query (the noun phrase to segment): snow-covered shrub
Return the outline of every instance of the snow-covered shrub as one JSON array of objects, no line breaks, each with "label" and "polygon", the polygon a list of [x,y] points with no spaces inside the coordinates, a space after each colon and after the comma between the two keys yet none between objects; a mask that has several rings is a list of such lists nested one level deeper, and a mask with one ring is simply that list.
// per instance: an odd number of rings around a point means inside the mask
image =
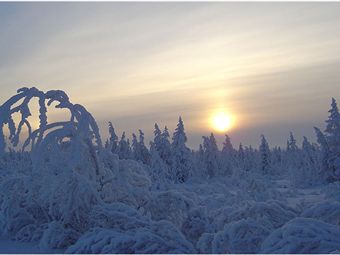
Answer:
[{"label": "snow-covered shrub", "polygon": [[66,250],[66,253],[145,253],[149,254],[160,253],[162,254],[167,253],[177,254],[178,253],[195,253],[195,250],[191,243],[187,241],[181,233],[168,221],[153,222],[150,226],[133,229],[122,232],[112,229],[95,228],[85,234],[73,245]]},{"label": "snow-covered shrub", "polygon": [[32,170],[32,164],[30,156],[31,155],[27,152],[16,152],[12,150],[10,150],[10,152],[4,154],[0,159],[0,172],[1,170],[0,178],[0,182],[6,178],[6,177],[11,176],[18,174],[25,175],[30,174]]},{"label": "snow-covered shrub", "polygon": [[247,219],[229,223],[223,230],[218,232],[215,234],[211,245],[212,249],[212,253],[257,253],[263,240],[268,236],[270,232],[267,228],[263,226],[258,222],[252,219]]},{"label": "snow-covered shrub", "polygon": [[324,189],[323,189],[326,196],[326,198],[340,202],[340,182],[333,182],[335,183],[331,183],[324,187]]},{"label": "snow-covered shrub", "polygon": [[243,206],[241,208],[237,209],[230,213],[229,218],[229,222],[241,220],[250,218],[260,222],[267,228],[271,230],[280,227],[290,220],[297,216],[297,212],[292,208],[288,206],[282,202],[273,200],[265,202],[248,202]]},{"label": "snow-covered shrub", "polygon": [[265,180],[262,178],[249,178],[249,177],[245,179],[246,183],[243,187],[249,198],[250,198],[256,201],[265,201],[270,199],[273,195],[272,191],[269,187],[269,180]]},{"label": "snow-covered shrub", "polygon": [[144,207],[148,200],[149,200],[150,194],[149,190],[151,185],[151,182],[147,172],[143,164],[133,160],[118,160],[118,168],[115,168],[112,173],[112,177],[110,180],[110,191],[110,195],[106,195],[106,202],[119,202],[123,203],[139,208]]},{"label": "snow-covered shrub", "polygon": [[328,201],[321,202],[317,204],[313,205],[305,210],[301,215],[301,217],[307,218],[311,218],[323,221],[327,223],[328,223],[340,226],[340,203],[336,201],[332,201],[328,200]]},{"label": "snow-covered shrub", "polygon": [[172,190],[162,192],[155,192],[146,206],[147,210],[150,211],[152,219],[157,221],[158,220],[168,220],[172,223],[179,228],[181,228],[183,223],[187,219],[190,209],[194,207],[195,204],[193,200],[186,196],[182,193]]},{"label": "snow-covered shrub", "polygon": [[212,233],[203,233],[199,239],[196,244],[196,247],[199,253],[203,254],[207,254],[212,253],[212,242],[214,238],[214,234]]},{"label": "snow-covered shrub", "polygon": [[61,223],[56,221],[51,221],[53,222],[48,223],[40,241],[39,245],[41,249],[45,250],[50,249],[57,249],[66,248],[73,244],[77,241],[80,236],[80,233],[71,228],[67,228],[62,224]]},{"label": "snow-covered shrub", "polygon": [[196,243],[200,236],[209,229],[209,222],[206,213],[206,208],[202,207],[197,207],[190,210],[187,217],[183,223],[181,230],[184,235],[185,235],[187,239],[194,243]]},{"label": "snow-covered shrub", "polygon": [[126,231],[147,226],[149,223],[149,219],[141,215],[137,210],[132,207],[122,203],[112,203],[110,204],[100,204],[94,207],[91,212],[89,217],[90,219],[90,226],[94,227],[107,228],[114,229],[120,231]]},{"label": "snow-covered shrub", "polygon": [[88,229],[89,216],[89,212],[95,205],[99,203],[99,199],[98,194],[89,181],[79,174],[75,172],[65,173],[65,178],[60,178],[55,183],[55,187],[52,187],[48,198],[49,204],[49,214],[52,219],[61,222],[67,226],[72,228],[77,231],[82,232]]},{"label": "snow-covered shrub", "polygon": [[229,223],[230,219],[230,215],[234,210],[235,212],[235,208],[231,206],[225,206],[215,210],[214,209],[211,213],[210,211],[209,217],[211,220],[211,225],[210,225],[214,230],[215,232],[223,229],[226,224]]},{"label": "snow-covered shrub", "polygon": [[25,176],[10,176],[0,183],[0,212],[3,223],[3,228],[2,232],[11,236],[18,240],[27,241],[38,239],[41,232],[40,225],[48,221],[49,217],[45,209],[38,204],[30,194],[29,189],[30,191],[31,179]]},{"label": "snow-covered shrub", "polygon": [[296,218],[285,224],[285,225],[271,233],[262,244],[261,253],[279,253],[283,254],[292,253],[304,253],[308,254],[327,253],[340,249],[340,227],[312,219],[302,218]]},{"label": "snow-covered shrub", "polygon": [[39,241],[41,238],[45,230],[45,224],[40,224],[42,225],[36,224],[28,224],[19,230],[15,235],[13,239],[19,241],[26,242],[35,241]]}]

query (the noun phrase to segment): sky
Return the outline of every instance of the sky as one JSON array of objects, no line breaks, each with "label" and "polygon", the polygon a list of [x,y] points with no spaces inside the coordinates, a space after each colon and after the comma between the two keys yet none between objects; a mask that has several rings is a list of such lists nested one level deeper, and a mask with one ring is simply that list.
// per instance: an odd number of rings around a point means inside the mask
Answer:
[{"label": "sky", "polygon": [[230,114],[234,120],[232,127],[227,131],[235,147],[240,143],[257,147],[262,133],[266,136],[270,146],[284,146],[291,130],[301,145],[303,134],[315,142],[313,126],[323,128],[332,97],[340,100],[340,3],[291,3],[268,2],[258,3],[230,2],[208,3],[155,3],[117,3],[9,3],[1,2],[0,7],[0,104],[16,92],[17,88],[35,86],[41,90],[60,89],[66,91],[72,102],[84,105],[95,117],[100,127],[103,139],[108,136],[107,122],[111,120],[119,136],[125,130],[129,136],[140,128],[145,132],[146,140],[152,139],[155,121],[162,129],[166,124],[172,133],[180,115],[183,118],[190,148],[197,148],[203,136],[213,132],[221,145],[225,132],[217,132],[211,124],[211,118],[220,111]]}]

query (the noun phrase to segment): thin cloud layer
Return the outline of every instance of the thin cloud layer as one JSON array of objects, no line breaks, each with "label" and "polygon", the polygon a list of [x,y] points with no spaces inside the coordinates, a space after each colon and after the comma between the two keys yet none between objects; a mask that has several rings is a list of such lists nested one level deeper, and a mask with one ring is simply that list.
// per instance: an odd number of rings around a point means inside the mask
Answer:
[{"label": "thin cloud layer", "polygon": [[0,3],[0,82],[2,103],[20,86],[36,86],[43,90],[54,89],[65,89],[74,101],[83,104],[91,111],[101,124],[103,135],[107,135],[106,122],[112,120],[118,131],[135,132],[138,127],[143,128],[147,136],[151,138],[154,121],[174,129],[179,115],[183,115],[191,146],[197,146],[202,136],[212,131],[207,120],[215,110],[223,108],[237,116],[238,122],[230,132],[235,143],[258,145],[259,133],[268,133],[271,145],[283,145],[290,129],[299,134],[305,128],[313,138],[312,125],[321,125],[327,114],[330,98],[338,96],[340,57],[340,3]]}]

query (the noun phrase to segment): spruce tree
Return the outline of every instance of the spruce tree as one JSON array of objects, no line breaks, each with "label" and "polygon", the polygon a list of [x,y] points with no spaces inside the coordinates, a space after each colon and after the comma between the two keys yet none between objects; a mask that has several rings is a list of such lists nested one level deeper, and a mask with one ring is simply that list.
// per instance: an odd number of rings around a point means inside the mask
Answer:
[{"label": "spruce tree", "polygon": [[216,175],[219,171],[219,157],[218,153],[219,153],[215,137],[214,136],[212,132],[210,136],[211,137],[207,137],[203,136],[203,145],[204,165],[205,165],[208,176],[211,178]]},{"label": "spruce tree", "polygon": [[139,129],[139,148],[141,159],[143,163],[149,165],[150,163],[150,159],[151,157],[148,149],[145,145],[144,140],[144,135],[143,131]]},{"label": "spruce tree", "polygon": [[119,142],[118,147],[118,155],[120,159],[130,159],[131,157],[131,149],[128,140],[126,140],[126,136],[124,131]]},{"label": "spruce tree", "polygon": [[109,146],[109,148],[112,153],[117,153],[118,151],[118,136],[117,136],[113,127],[112,122],[109,122],[109,135],[110,133],[108,148]]},{"label": "spruce tree", "polygon": [[269,173],[270,165],[270,152],[269,147],[264,135],[261,135],[261,143],[259,149],[261,160],[260,165],[261,163],[260,167],[263,174],[267,174]]},{"label": "spruce tree", "polygon": [[329,181],[336,181],[340,180],[340,116],[336,101],[333,97],[332,99],[331,108],[329,111],[330,115],[326,121],[326,128],[325,130],[328,149],[327,161],[329,170]]},{"label": "spruce tree", "polygon": [[160,157],[164,162],[166,164],[169,166],[170,166],[171,162],[171,147],[169,139],[169,133],[167,128],[165,125],[165,128],[163,132],[162,133],[160,129],[156,122],[155,126],[154,135],[154,139],[153,143],[154,143],[155,150],[157,150]]},{"label": "spruce tree", "polygon": [[171,147],[172,159],[172,165],[171,165],[173,177],[175,182],[182,183],[187,181],[192,171],[192,162],[191,153],[190,149],[186,145],[187,139],[184,128],[184,126],[181,116],[179,119],[177,126],[173,135]]}]

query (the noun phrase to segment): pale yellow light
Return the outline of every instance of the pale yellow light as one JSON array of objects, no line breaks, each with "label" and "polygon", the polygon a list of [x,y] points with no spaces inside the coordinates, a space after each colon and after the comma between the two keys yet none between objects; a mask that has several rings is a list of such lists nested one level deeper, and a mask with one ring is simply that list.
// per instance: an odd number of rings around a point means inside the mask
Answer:
[{"label": "pale yellow light", "polygon": [[215,130],[220,132],[224,132],[229,130],[232,128],[233,124],[233,118],[231,115],[224,112],[219,112],[212,116],[212,125]]}]

